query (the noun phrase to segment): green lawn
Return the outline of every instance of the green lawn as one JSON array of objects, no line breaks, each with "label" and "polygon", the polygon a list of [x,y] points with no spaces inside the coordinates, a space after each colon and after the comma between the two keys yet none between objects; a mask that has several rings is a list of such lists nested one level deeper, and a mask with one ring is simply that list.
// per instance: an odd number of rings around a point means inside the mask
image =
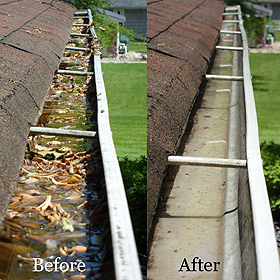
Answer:
[{"label": "green lawn", "polygon": [[280,54],[272,54],[250,53],[250,59],[251,73],[253,77],[252,81],[253,85],[257,111],[259,130],[260,142],[265,141],[269,142],[273,140],[276,143],[280,143],[280,77]]},{"label": "green lawn", "polygon": [[130,51],[138,51],[147,52],[147,45],[146,47],[145,43],[141,43],[137,42],[135,43],[130,43]]},{"label": "green lawn", "polygon": [[276,42],[280,42],[280,31],[276,30],[278,31],[275,31],[276,35]]},{"label": "green lawn", "polygon": [[128,156],[131,160],[147,154],[147,139],[146,141],[147,132],[147,64],[133,63],[128,64],[124,63],[103,63],[102,68],[104,80],[109,106],[110,122],[117,154],[120,157]]}]

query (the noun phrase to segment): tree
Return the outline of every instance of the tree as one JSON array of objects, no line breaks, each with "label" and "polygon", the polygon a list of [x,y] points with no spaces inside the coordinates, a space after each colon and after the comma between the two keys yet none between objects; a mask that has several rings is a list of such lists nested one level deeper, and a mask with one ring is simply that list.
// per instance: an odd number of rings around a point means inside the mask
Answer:
[{"label": "tree", "polygon": [[91,9],[92,13],[93,19],[96,23],[95,27],[95,31],[98,37],[102,43],[105,47],[110,47],[114,46],[114,42],[116,42],[117,32],[118,31],[123,34],[129,37],[129,38],[142,37],[138,35],[132,30],[129,30],[125,28],[120,26],[118,27],[118,23],[113,20],[103,12],[110,6],[109,0],[62,0],[65,2],[69,3],[73,5],[78,9]]},{"label": "tree", "polygon": [[244,27],[248,33],[249,37],[253,39],[257,39],[261,40],[263,35],[264,28],[266,24],[271,23],[269,19],[265,16],[260,15],[256,9],[254,8],[253,4],[257,4],[256,1],[250,0],[225,0],[224,2],[228,5],[240,5],[242,13],[243,23],[244,21]]}]

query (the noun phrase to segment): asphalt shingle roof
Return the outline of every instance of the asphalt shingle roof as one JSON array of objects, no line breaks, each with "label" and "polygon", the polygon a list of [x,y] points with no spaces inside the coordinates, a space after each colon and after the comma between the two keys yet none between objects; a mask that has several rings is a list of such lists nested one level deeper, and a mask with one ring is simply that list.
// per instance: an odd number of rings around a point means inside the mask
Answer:
[{"label": "asphalt shingle roof", "polygon": [[145,0],[110,0],[110,8],[147,8],[147,1]]},{"label": "asphalt shingle roof", "polygon": [[259,1],[253,1],[257,4],[264,3],[269,3],[267,4],[272,3],[280,3],[280,0],[261,0]]},{"label": "asphalt shingle roof", "polygon": [[33,0],[0,0],[0,81],[1,85],[0,98],[0,150],[1,154],[0,163],[0,224],[5,214],[6,208],[12,195],[17,182],[24,156],[26,142],[29,132],[30,125],[36,125],[39,116],[50,87],[55,70],[58,68],[62,54],[70,33],[74,11],[74,7],[68,4],[54,0],[44,0],[44,2]]},{"label": "asphalt shingle roof", "polygon": [[148,0],[148,59],[147,112],[148,116],[147,120],[148,168],[148,197],[147,214],[148,230],[150,229],[157,204],[162,183],[166,172],[168,155],[175,153],[178,146],[178,141],[184,132],[184,128],[188,120],[188,116],[202,80],[202,76],[206,73],[213,52],[220,28],[225,5],[220,0],[195,0],[191,1],[171,0],[164,0],[158,1]]}]

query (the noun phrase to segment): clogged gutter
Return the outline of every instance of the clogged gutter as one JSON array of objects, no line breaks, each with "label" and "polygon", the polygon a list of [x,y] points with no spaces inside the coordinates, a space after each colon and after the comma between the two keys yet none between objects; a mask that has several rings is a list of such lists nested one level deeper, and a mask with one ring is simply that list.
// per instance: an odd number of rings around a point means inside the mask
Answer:
[{"label": "clogged gutter", "polygon": [[[48,136],[36,136],[29,138],[25,157],[17,187],[0,230],[0,249],[3,253],[0,257],[2,264],[0,268],[0,278],[39,279],[97,279],[102,275],[111,278],[114,270],[110,256],[111,252],[103,243],[110,244],[110,232],[108,224],[106,195],[98,139],[89,140]],[[96,130],[96,123],[93,112],[86,110],[86,93],[93,95],[92,88],[86,88],[91,77],[80,77],[56,75],[42,116],[39,122],[43,126],[77,129],[85,129]],[[88,67],[89,53],[73,53],[65,51],[62,63],[67,69],[82,70]],[[33,270],[44,268],[47,263],[52,263],[56,260],[58,270],[48,268],[33,273]],[[87,43],[80,39],[75,39],[75,46]],[[81,27],[73,27],[76,34]],[[40,264],[36,266],[36,258]],[[48,273],[48,269],[53,273]]]}]

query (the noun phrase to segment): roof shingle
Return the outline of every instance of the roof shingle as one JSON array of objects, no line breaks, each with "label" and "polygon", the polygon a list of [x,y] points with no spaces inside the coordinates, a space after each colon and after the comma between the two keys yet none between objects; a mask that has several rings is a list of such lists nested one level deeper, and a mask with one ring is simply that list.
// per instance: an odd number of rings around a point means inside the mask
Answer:
[{"label": "roof shingle", "polygon": [[148,107],[147,130],[148,160],[148,198],[147,213],[148,230],[150,229],[154,212],[156,207],[162,182],[166,172],[168,155],[175,153],[185,128],[191,108],[198,92],[203,76],[206,72],[212,55],[221,25],[223,11],[225,6],[220,0],[196,0],[192,1],[166,0],[155,1],[148,0],[148,85],[147,90],[148,96],[147,101]]},{"label": "roof shingle", "polygon": [[110,0],[110,8],[143,8],[147,8],[147,1],[145,0],[136,0],[138,1],[132,0]]},{"label": "roof shingle", "polygon": [[58,67],[62,54],[70,33],[74,11],[74,7],[68,4],[60,2],[56,0],[46,0],[42,2],[34,0],[20,0],[16,1],[6,0],[0,0],[0,18],[1,22],[0,31],[0,80],[1,84],[0,99],[0,147],[1,151],[0,168],[0,224],[4,216],[7,205],[9,202],[17,182],[25,151],[25,147],[30,125],[36,124],[46,96],[51,85],[53,75]]}]

